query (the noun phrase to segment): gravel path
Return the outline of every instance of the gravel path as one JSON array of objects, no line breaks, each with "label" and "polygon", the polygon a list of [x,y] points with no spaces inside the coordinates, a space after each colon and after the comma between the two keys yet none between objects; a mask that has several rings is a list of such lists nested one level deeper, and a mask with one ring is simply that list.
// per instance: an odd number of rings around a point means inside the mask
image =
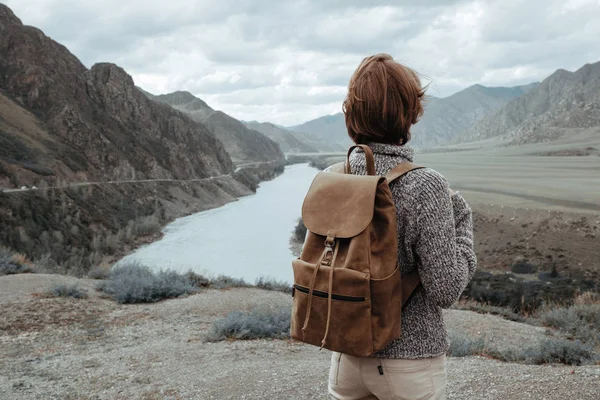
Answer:
[{"label": "gravel path", "polygon": [[[326,383],[330,352],[297,343],[264,340],[205,343],[201,338],[211,322],[233,310],[247,309],[266,304],[276,308],[290,303],[289,295],[253,289],[209,290],[197,295],[150,305],[123,306],[95,296],[87,300],[51,299],[31,294],[45,287],[48,280],[70,280],[74,278],[23,275],[15,277],[0,277],[0,304],[2,311],[0,322],[0,399],[322,399],[326,399]],[[537,366],[505,363],[478,357],[448,359],[448,399],[599,399],[600,370],[597,366],[573,367],[558,365]],[[487,315],[480,315],[466,311],[450,310],[447,314],[448,326],[474,336],[484,330],[495,332],[494,340],[505,340],[505,344],[518,346],[523,341],[543,335],[543,330]],[[82,285],[93,287],[93,281],[81,281]]]}]

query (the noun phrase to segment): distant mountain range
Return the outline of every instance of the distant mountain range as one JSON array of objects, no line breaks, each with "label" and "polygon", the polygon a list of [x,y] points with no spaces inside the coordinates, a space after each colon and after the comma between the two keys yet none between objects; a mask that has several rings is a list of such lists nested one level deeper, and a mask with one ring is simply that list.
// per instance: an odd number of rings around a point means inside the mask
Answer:
[{"label": "distant mountain range", "polygon": [[317,152],[344,152],[348,146],[334,142],[326,135],[321,135],[314,133],[309,133],[301,131],[295,131],[269,122],[261,123],[253,121],[244,123],[253,129],[259,131],[269,137],[278,142],[284,151],[290,153]]},{"label": "distant mountain range", "polygon": [[504,139],[515,145],[550,141],[560,138],[569,133],[573,133],[578,129],[595,129],[597,135],[600,139],[600,61],[592,64],[587,64],[574,72],[559,69],[535,87],[520,96],[513,99],[496,112],[482,119],[468,130],[454,139],[454,143],[461,143],[496,137]]},{"label": "distant mountain range", "polygon": [[536,87],[538,83],[533,83],[525,86],[507,87],[487,87],[477,84],[469,87],[448,97],[442,98],[431,98],[426,102],[424,115],[418,123],[411,130],[412,136],[411,145],[420,148],[440,147],[448,144],[458,135],[464,132],[486,116],[492,114],[512,99],[516,98]]},{"label": "distant mountain range", "polygon": [[256,121],[244,122],[244,124],[250,129],[260,132],[279,144],[281,149],[286,153],[302,153],[319,152],[320,150],[317,146],[313,146],[299,139],[297,133],[288,130],[284,128],[268,122],[261,123]]},{"label": "distant mountain range", "polygon": [[222,112],[212,109],[207,103],[188,92],[180,91],[173,93],[155,96],[145,92],[152,99],[170,106],[190,116],[194,121],[204,124],[214,136],[221,141],[232,158],[234,162],[239,163],[262,161],[282,160],[284,157],[277,142],[257,131],[249,128],[240,121]]},{"label": "distant mountain range", "polygon": [[322,140],[333,144],[342,148],[346,148],[352,144],[351,140],[348,136],[343,113],[336,113],[338,114],[329,115],[305,122],[305,123],[299,125],[288,127],[292,131],[297,132],[303,136],[300,137],[312,138],[312,140]]},{"label": "distant mountain range", "polygon": [[[457,135],[468,129],[475,123],[500,108],[510,100],[519,96],[535,87],[538,83],[533,83],[529,85],[506,88],[502,87],[487,87],[480,85],[474,85],[451,96],[444,98],[429,97],[425,106],[425,113],[421,119],[411,130],[412,136],[411,145],[421,148],[436,147],[446,145]],[[342,146],[349,146],[351,142],[347,134],[344,116],[341,112],[336,114],[322,117],[288,128],[292,130],[308,132],[330,140]]]}]

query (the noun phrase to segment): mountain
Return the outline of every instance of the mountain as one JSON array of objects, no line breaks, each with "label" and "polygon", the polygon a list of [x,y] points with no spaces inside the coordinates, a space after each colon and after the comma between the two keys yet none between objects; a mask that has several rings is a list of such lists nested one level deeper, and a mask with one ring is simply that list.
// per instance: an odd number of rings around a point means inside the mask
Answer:
[{"label": "mountain", "polygon": [[65,47],[49,38],[36,28],[23,25],[7,6],[0,4],[0,131],[0,157],[3,169],[10,168],[12,174],[20,174],[25,180],[33,178],[79,180],[171,179],[191,179],[231,173],[235,166],[220,141],[215,138],[204,125],[197,123],[170,107],[150,100],[137,90],[131,77],[122,69],[114,64],[100,63],[88,69]]},{"label": "mountain", "polygon": [[312,120],[296,126],[289,127],[290,130],[297,132],[301,140],[306,141],[321,141],[329,143],[336,147],[346,148],[350,146],[352,143],[347,134],[344,116],[341,112],[336,114],[328,115]]},{"label": "mountain", "polygon": [[286,153],[310,153],[320,151],[317,147],[305,143],[298,139],[298,134],[268,122],[260,123],[256,121],[249,122],[243,122],[248,128],[259,132],[270,138],[272,140],[278,143],[282,151]]},{"label": "mountain", "polygon": [[[457,135],[471,127],[474,123],[497,110],[510,100],[521,95],[538,84],[534,83],[529,85],[513,87],[487,87],[480,85],[474,85],[451,96],[444,98],[431,97],[426,101],[424,114],[419,122],[412,127],[412,134],[411,145],[420,148],[427,148],[441,146],[447,144]],[[326,137],[343,146],[349,146],[351,142],[347,135],[344,116],[341,112],[333,115],[326,116],[289,128],[295,131],[302,131],[309,132],[320,137]]]},{"label": "mountain", "polygon": [[520,96],[535,87],[537,83],[523,86],[511,87],[487,87],[477,84],[469,87],[448,97],[442,98],[433,97],[426,101],[424,114],[421,119],[411,130],[412,135],[411,144],[416,147],[427,148],[442,146],[451,142],[453,138],[467,130],[480,120],[496,111],[512,99]]},{"label": "mountain", "polygon": [[153,100],[166,104],[188,115],[194,120],[205,125],[215,137],[221,141],[235,163],[263,161],[281,161],[284,157],[277,143],[260,132],[249,128],[240,121],[220,111],[216,111],[203,101],[188,92],[179,91],[173,93],[155,96],[150,95]]},{"label": "mountain", "polygon": [[557,139],[574,130],[600,127],[600,61],[593,64],[587,64],[575,72],[570,72],[563,69],[559,69],[539,84],[521,96],[514,99],[509,102],[497,112],[483,119],[463,134],[456,138],[455,142],[465,142],[497,137],[509,139],[512,144],[521,144],[543,142]]}]

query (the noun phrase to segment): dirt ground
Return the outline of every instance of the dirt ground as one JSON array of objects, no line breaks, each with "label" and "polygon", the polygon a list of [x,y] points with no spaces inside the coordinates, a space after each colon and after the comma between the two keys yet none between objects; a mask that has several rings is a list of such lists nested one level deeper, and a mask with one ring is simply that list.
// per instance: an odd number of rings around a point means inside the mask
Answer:
[{"label": "dirt ground", "polygon": [[[544,270],[550,270],[555,264],[559,272],[576,273],[583,271],[589,277],[600,278],[600,156],[594,152],[577,153],[577,149],[600,148],[600,136],[584,133],[555,142],[515,147],[484,147],[498,144],[481,143],[482,148],[472,151],[445,152],[415,155],[415,162],[434,168],[446,176],[452,188],[462,193],[474,211],[475,235],[479,269],[506,270],[517,260],[524,259]],[[543,154],[589,154],[585,155],[551,156]]]},{"label": "dirt ground", "polygon": [[[4,400],[25,399],[327,399],[326,388],[330,353],[309,346],[282,340],[237,341],[206,343],[202,338],[212,321],[232,311],[250,309],[260,305],[283,306],[290,303],[289,295],[255,289],[208,290],[196,295],[149,305],[120,305],[101,297],[94,291],[95,281],[48,275],[0,276],[0,398]],[[539,366],[504,363],[480,357],[448,358],[448,399],[597,399],[600,368],[596,366],[573,367],[560,365]],[[467,311],[449,310],[445,316],[450,330],[458,330],[473,337],[488,333],[490,340],[501,341],[506,346],[526,346],[545,336],[544,329]],[[91,298],[84,300],[46,297],[39,295],[58,282],[76,283],[88,290]]]}]

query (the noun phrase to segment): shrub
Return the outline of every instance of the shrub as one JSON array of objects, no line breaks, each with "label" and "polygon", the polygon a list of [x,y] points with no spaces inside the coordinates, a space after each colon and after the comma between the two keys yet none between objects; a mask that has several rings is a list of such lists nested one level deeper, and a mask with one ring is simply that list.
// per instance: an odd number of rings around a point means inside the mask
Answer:
[{"label": "shrub", "polygon": [[20,254],[14,254],[6,249],[0,246],[0,276],[7,275],[26,273],[34,273],[35,271],[33,266],[26,257]]},{"label": "shrub", "polygon": [[456,304],[455,304],[453,308],[461,310],[467,310],[475,312],[482,314],[489,314],[501,316],[505,319],[517,322],[525,323],[530,321],[525,317],[513,312],[507,308],[492,306],[485,304],[478,303],[473,301],[468,301],[466,302],[462,301]]},{"label": "shrub", "polygon": [[41,273],[55,274],[59,274],[63,275],[67,273],[66,269],[61,266],[53,259],[49,253],[43,255],[38,259],[36,259],[35,263]]},{"label": "shrub", "polygon": [[304,243],[305,238],[307,233],[307,229],[303,222],[302,218],[300,218],[294,230],[294,237],[293,235],[294,240],[295,240],[300,243]]},{"label": "shrub", "polygon": [[532,347],[522,350],[522,357],[526,362],[535,364],[556,363],[561,363],[571,365],[575,365],[592,364],[600,360],[594,349],[589,345],[585,344],[578,340],[572,341],[559,338],[550,338],[543,341],[539,347]]},{"label": "shrub", "polygon": [[190,281],[186,276],[173,271],[160,271],[155,273],[145,266],[135,263],[116,266],[112,268],[109,279],[100,283],[98,289],[112,296],[118,303],[150,303],[170,298],[175,298],[185,294],[193,293],[197,290],[191,285]]},{"label": "shrub", "polygon": [[248,313],[238,311],[228,314],[225,318],[215,321],[208,330],[206,337],[206,341],[220,341],[228,338],[241,339],[257,339],[264,338],[283,339],[289,337],[291,310],[290,306],[277,309],[261,308],[254,309]]},{"label": "shrub", "polygon": [[210,281],[210,286],[216,289],[220,289],[240,287],[251,287],[251,285],[242,279],[237,278],[233,278],[221,275],[216,278]]},{"label": "shrub", "polygon": [[450,331],[449,334],[450,344],[450,348],[448,352],[449,356],[456,357],[463,357],[471,355],[479,355],[483,353],[484,349],[484,338],[472,339],[456,332]]},{"label": "shrub", "polygon": [[143,236],[152,234],[160,231],[161,227],[160,221],[157,215],[152,215],[138,218],[133,224],[132,229],[134,235],[139,236]]},{"label": "shrub", "polygon": [[464,336],[457,332],[450,332],[450,347],[448,354],[453,357],[463,357],[471,355],[482,355],[508,362],[521,362],[530,364],[560,363],[574,365],[593,364],[600,361],[600,357],[593,347],[578,340],[572,341],[561,338],[552,337],[548,337],[541,341],[539,346],[532,346],[525,348],[502,348],[491,342],[486,343],[485,338],[472,339]]},{"label": "shrub", "polygon": [[535,265],[531,264],[525,260],[520,260],[515,263],[511,266],[511,270],[513,273],[520,274],[529,274],[536,273],[538,269]]},{"label": "shrub", "polygon": [[47,291],[47,295],[51,297],[71,297],[77,299],[85,299],[89,297],[86,291],[80,288],[74,284],[70,285],[62,284],[57,284]]},{"label": "shrub", "polygon": [[557,329],[562,332],[567,334],[574,338],[590,344],[600,345],[600,304],[583,304],[564,308],[559,308],[551,309],[540,314],[540,319],[543,325]]},{"label": "shrub", "polygon": [[292,287],[289,283],[261,277],[262,278],[258,278],[255,284],[256,287],[265,290],[275,291],[279,291],[290,294],[292,293]]},{"label": "shrub", "polygon": [[205,288],[210,287],[211,283],[209,279],[201,275],[195,273],[191,271],[188,271],[185,276],[186,276],[192,286],[199,288]]},{"label": "shrub", "polygon": [[101,265],[91,268],[87,275],[88,278],[98,280],[104,280],[109,279],[110,275],[110,267],[105,265]]},{"label": "shrub", "polygon": [[495,306],[507,307],[516,312],[529,312],[534,311],[549,301],[567,303],[573,302],[575,296],[578,291],[591,290],[593,286],[590,281],[559,277],[550,281],[534,280],[525,280],[521,277],[511,273],[501,274],[494,274],[483,271],[477,271],[463,293],[464,297]]}]

